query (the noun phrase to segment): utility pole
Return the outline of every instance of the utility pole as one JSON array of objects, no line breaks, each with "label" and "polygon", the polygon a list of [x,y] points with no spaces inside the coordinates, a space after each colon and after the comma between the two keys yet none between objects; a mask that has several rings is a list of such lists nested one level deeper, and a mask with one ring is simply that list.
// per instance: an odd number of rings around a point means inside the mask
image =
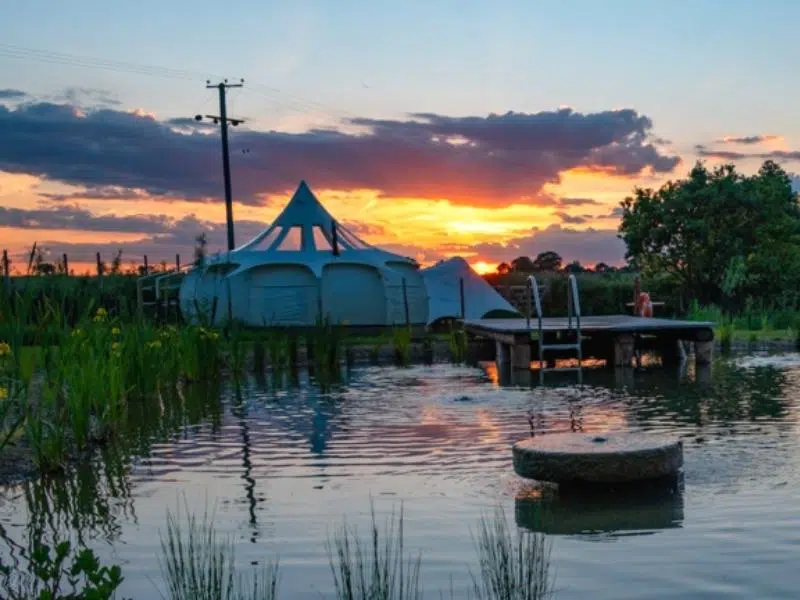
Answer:
[{"label": "utility pole", "polygon": [[205,82],[207,89],[217,88],[219,93],[220,115],[196,115],[195,119],[201,122],[204,117],[211,120],[216,124],[221,124],[221,133],[223,168],[224,185],[226,208],[227,238],[228,252],[235,248],[232,202],[231,180],[228,141],[228,124],[235,126],[245,122],[241,119],[227,118],[226,94],[227,88],[238,88],[243,87],[244,82],[242,78],[238,84],[229,84],[227,79],[217,84],[213,84],[209,81]]}]

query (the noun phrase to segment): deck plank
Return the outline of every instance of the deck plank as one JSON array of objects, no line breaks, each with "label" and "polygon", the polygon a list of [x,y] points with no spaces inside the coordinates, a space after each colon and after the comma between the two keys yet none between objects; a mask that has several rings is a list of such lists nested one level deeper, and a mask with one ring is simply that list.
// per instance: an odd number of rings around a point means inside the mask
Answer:
[{"label": "deck plank", "polygon": [[[597,333],[631,333],[664,332],[673,331],[677,332],[689,330],[693,331],[713,329],[714,323],[706,322],[666,319],[662,318],[645,318],[626,315],[609,315],[605,316],[581,316],[581,331],[586,334]],[[483,319],[465,320],[464,325],[468,330],[500,334],[523,334],[528,332],[529,328],[525,319]],[[553,317],[543,318],[542,329],[547,332],[566,331],[568,327],[568,318]],[[535,330],[538,326],[537,320],[533,317],[530,321],[530,328]]]}]

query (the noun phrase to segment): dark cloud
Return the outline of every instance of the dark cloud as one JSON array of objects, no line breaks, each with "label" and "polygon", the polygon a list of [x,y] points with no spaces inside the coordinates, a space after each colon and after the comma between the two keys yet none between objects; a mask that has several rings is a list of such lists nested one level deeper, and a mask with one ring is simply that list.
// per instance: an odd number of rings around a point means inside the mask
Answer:
[{"label": "dark cloud", "polygon": [[784,161],[789,161],[800,160],[800,151],[785,151],[779,150],[767,152],[752,153],[712,150],[707,149],[702,146],[697,146],[698,156],[710,158],[716,158],[730,161],[750,159]]},{"label": "dark cloud", "polygon": [[584,215],[571,215],[562,211],[554,212],[553,215],[557,216],[563,223],[570,224],[581,224],[586,223],[590,216]]},{"label": "dark cloud", "polygon": [[[233,191],[237,201],[260,205],[268,194],[286,194],[303,178],[318,189],[377,189],[387,196],[441,198],[472,205],[499,206],[522,202],[545,204],[553,202],[541,192],[545,184],[558,182],[562,171],[578,167],[601,169],[611,174],[631,176],[647,171],[669,172],[680,162],[678,157],[664,155],[647,141],[652,125],[650,119],[630,109],[584,114],[567,110],[468,117],[417,114],[410,120],[353,119],[366,132],[350,133],[333,130],[313,130],[302,133],[265,132],[237,129],[231,135]],[[0,106],[0,128],[5,142],[0,146],[0,170],[36,175],[51,180],[97,189],[111,187],[141,190],[153,195],[172,196],[201,201],[220,198],[222,190],[218,129],[210,133],[190,126],[186,120],[159,121],[147,115],[106,108],[83,110],[73,105],[41,102],[11,109]]]},{"label": "dark cloud", "polygon": [[566,228],[559,225],[552,225],[544,229],[533,228],[529,235],[514,239],[504,245],[491,243],[475,245],[471,249],[482,259],[492,262],[508,261],[519,256],[535,256],[542,252],[551,250],[557,252],[567,262],[577,260],[584,264],[593,264],[604,262],[610,265],[624,265],[625,245],[618,237],[616,230],[591,228],[582,230]]},{"label": "dark cloud", "polygon": [[[226,249],[226,224],[213,223],[200,219],[194,214],[176,220],[164,219],[161,227],[157,217],[154,224],[148,224],[146,217],[141,217],[142,234],[140,238],[129,241],[110,242],[105,244],[89,243],[72,243],[59,240],[42,240],[37,244],[46,250],[53,256],[59,256],[63,253],[67,253],[72,263],[90,263],[95,261],[95,253],[99,251],[103,260],[110,260],[118,250],[123,250],[123,263],[134,262],[140,265],[146,254],[152,264],[166,259],[172,265],[176,254],[180,254],[184,262],[192,260],[196,236],[204,232],[208,241],[209,255]],[[236,238],[238,244],[244,243],[262,231],[266,225],[262,222],[249,220],[236,221]],[[120,231],[136,233],[135,228],[119,229],[125,225],[114,225],[107,230],[115,232]],[[93,231],[102,231],[99,225],[92,227]],[[93,217],[102,221],[109,217]],[[120,223],[125,221],[129,218],[119,218]],[[18,255],[14,260],[19,260],[22,255]]]},{"label": "dark cloud", "polygon": [[715,140],[716,143],[727,144],[731,144],[752,145],[780,139],[780,136],[774,135],[753,135],[751,136],[744,136],[738,137],[732,136],[728,136]]},{"label": "dark cloud", "polygon": [[[49,250],[52,255],[58,256],[65,251],[73,262],[93,262],[96,252],[100,251],[103,257],[110,257],[121,248],[125,259],[140,262],[145,254],[154,262],[166,259],[173,261],[177,252],[187,260],[192,256],[196,237],[202,233],[206,235],[209,253],[222,252],[227,246],[226,225],[206,221],[193,214],[177,220],[163,215],[138,215],[125,217],[114,215],[94,215],[90,211],[74,206],[57,206],[52,208],[24,209],[0,208],[0,227],[11,227],[19,229],[58,229],[133,234],[142,234],[138,239],[103,244],[91,243],[72,243],[56,240],[42,240],[38,245]],[[235,226],[237,245],[242,245],[263,231],[270,223],[253,220],[237,220]],[[384,227],[353,221],[344,221],[346,227],[361,236],[387,233]],[[412,257],[423,256],[412,246],[397,245],[397,250]]]},{"label": "dark cloud", "polygon": [[116,200],[145,199],[149,196],[141,190],[123,188],[112,186],[90,188],[80,191],[60,194],[40,192],[38,195],[49,200],[58,202],[89,199],[90,200]]},{"label": "dark cloud", "polygon": [[624,209],[620,206],[619,206],[613,209],[607,216],[607,218],[620,218],[622,217],[624,213]]},{"label": "dark cloud", "polygon": [[576,197],[572,198],[567,197],[563,198],[559,198],[557,203],[561,206],[573,206],[596,205],[600,204],[596,200],[589,198],[580,198]]},{"label": "dark cloud", "polygon": [[20,100],[27,97],[26,92],[20,90],[7,88],[5,89],[0,89],[0,100]]},{"label": "dark cloud", "polygon": [[93,215],[90,211],[72,206],[60,206],[50,209],[24,209],[0,207],[0,226],[24,229],[65,229],[89,231],[122,232],[157,234],[168,232],[173,222],[165,215],[141,215],[120,217],[115,215]]},{"label": "dark cloud", "polygon": [[653,144],[663,146],[667,146],[672,144],[671,140],[659,137],[652,137],[651,140]]}]

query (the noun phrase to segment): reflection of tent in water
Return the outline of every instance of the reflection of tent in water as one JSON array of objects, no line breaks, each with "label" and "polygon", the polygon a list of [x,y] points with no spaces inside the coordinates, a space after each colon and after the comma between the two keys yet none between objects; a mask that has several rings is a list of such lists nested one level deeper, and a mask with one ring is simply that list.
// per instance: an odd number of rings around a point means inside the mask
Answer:
[{"label": "reflection of tent in water", "polygon": [[614,534],[654,533],[658,530],[682,527],[684,516],[682,490],[664,486],[627,491],[619,494],[587,492],[583,493],[572,492],[567,495],[555,493],[538,498],[518,497],[515,502],[515,518],[517,525],[523,528],[548,534],[572,535],[597,533]]},{"label": "reflection of tent in water", "polygon": [[339,421],[342,410],[338,399],[319,397],[310,390],[306,392],[282,398],[268,405],[266,411],[258,418],[272,427],[287,430],[309,441],[311,453],[320,455],[324,454],[331,439],[340,426]]}]

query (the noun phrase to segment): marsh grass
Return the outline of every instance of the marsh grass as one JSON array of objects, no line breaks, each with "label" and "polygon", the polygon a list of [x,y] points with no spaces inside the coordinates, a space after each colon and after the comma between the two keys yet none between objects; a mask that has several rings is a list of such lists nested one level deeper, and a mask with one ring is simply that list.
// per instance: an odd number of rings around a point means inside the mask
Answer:
[{"label": "marsh grass", "polygon": [[503,510],[498,507],[492,517],[482,517],[477,532],[473,537],[478,557],[478,574],[472,573],[472,597],[478,600],[539,600],[553,596],[553,584],[550,574],[550,546],[543,534],[524,531],[518,528],[513,533]]},{"label": "marsh grass", "polygon": [[166,598],[170,600],[274,600],[277,596],[279,568],[277,559],[248,576],[236,573],[235,554],[232,538],[220,539],[213,526],[213,517],[205,511],[201,520],[187,510],[185,521],[182,517],[180,510],[175,514],[168,512],[166,534],[161,536],[161,547],[160,564],[162,575],[166,582],[167,592]]},{"label": "marsh grass", "polygon": [[460,364],[464,362],[466,355],[467,343],[466,332],[459,326],[452,326],[448,334],[448,347],[451,353],[452,359],[455,364]]},{"label": "marsh grass", "polygon": [[394,327],[392,333],[392,338],[394,350],[394,360],[396,365],[401,366],[408,366],[410,363],[410,354],[412,337],[412,333],[410,327]]},{"label": "marsh grass", "polygon": [[421,554],[415,558],[404,554],[404,519],[402,505],[398,519],[393,512],[382,533],[379,528],[373,506],[371,509],[371,530],[367,539],[360,538],[356,527],[343,523],[326,544],[337,600],[419,600],[422,596],[420,580]]},{"label": "marsh grass", "polygon": [[314,375],[317,381],[322,387],[326,388],[330,385],[339,381],[341,377],[340,363],[342,359],[343,343],[341,328],[333,324],[329,317],[325,316],[322,320],[318,318],[314,327],[308,334],[311,343],[310,347],[313,364]]}]

